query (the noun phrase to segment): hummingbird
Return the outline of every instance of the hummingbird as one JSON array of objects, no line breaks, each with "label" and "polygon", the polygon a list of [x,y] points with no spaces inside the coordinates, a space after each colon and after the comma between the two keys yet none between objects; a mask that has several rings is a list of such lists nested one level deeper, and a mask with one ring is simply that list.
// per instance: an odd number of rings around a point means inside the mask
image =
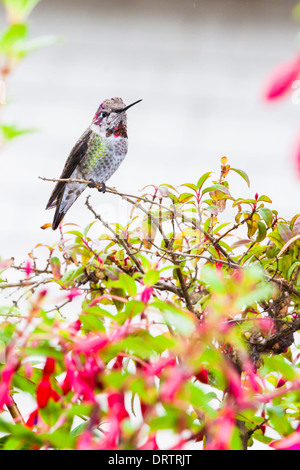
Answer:
[{"label": "hummingbird", "polygon": [[136,101],[126,106],[121,98],[115,97],[103,101],[98,108],[89,127],[85,131],[72,149],[63,169],[60,179],[83,179],[89,181],[89,183],[68,182],[57,182],[47,204],[46,209],[56,208],[52,226],[53,230],[57,229],[61,221],[67,212],[83,191],[88,187],[96,187],[99,191],[104,193],[106,189],[105,183],[118,168],[126,156],[128,148],[127,123],[126,111],[131,107],[143,100]]}]

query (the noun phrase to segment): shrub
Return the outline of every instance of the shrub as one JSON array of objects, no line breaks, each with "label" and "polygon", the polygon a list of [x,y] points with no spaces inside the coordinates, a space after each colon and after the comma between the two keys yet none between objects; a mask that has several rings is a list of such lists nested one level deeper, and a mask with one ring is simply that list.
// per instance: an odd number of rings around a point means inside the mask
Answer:
[{"label": "shrub", "polygon": [[[224,156],[221,161],[220,177],[215,181],[212,172],[204,174],[197,182],[184,184],[177,188],[168,185],[145,187],[143,195],[122,194],[111,188],[106,189],[132,208],[127,225],[104,220],[93,207],[88,196],[86,203],[93,221],[82,231],[62,222],[57,242],[52,246],[37,245],[20,266],[12,259],[3,259],[0,265],[2,273],[0,286],[9,299],[1,309],[0,339],[4,346],[0,388],[0,405],[2,410],[8,410],[13,420],[4,411],[0,419],[1,443],[4,449],[183,449],[192,447],[210,449],[244,449],[253,445],[253,439],[276,448],[299,448],[299,399],[300,385],[297,333],[300,327],[299,311],[300,293],[300,264],[299,260],[300,216],[296,215],[291,221],[284,220],[270,207],[271,201],[267,196],[257,194],[251,199],[235,198],[230,191],[231,174],[236,173],[250,185],[246,172],[231,168]],[[20,412],[24,397],[30,394],[33,404],[30,413]]]}]

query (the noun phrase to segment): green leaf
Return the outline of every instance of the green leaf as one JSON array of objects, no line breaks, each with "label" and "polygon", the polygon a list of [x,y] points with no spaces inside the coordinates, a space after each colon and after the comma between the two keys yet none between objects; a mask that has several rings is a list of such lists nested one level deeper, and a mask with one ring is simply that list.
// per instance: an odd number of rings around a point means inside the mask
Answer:
[{"label": "green leaf", "polygon": [[282,376],[288,380],[293,380],[295,377],[296,372],[292,364],[288,362],[285,358],[279,355],[275,355],[277,356],[272,356],[264,358],[264,363],[261,369],[261,372],[264,376],[268,373],[272,374],[275,370],[276,371],[283,375]]},{"label": "green leaf", "polygon": [[181,186],[185,187],[189,187],[188,188],[193,190],[196,191],[198,190],[197,186],[195,184],[189,183],[184,184],[180,185],[181,188]]},{"label": "green leaf", "polygon": [[258,242],[260,242],[265,239],[266,235],[267,235],[267,231],[266,227],[264,223],[260,221],[257,221],[258,229],[258,233],[257,237],[255,241]]},{"label": "green leaf", "polygon": [[257,201],[259,202],[263,202],[272,203],[272,201],[268,196],[264,195],[263,195],[259,197]]},{"label": "green leaf", "polygon": [[220,191],[230,196],[230,192],[229,191],[226,187],[221,184],[215,184],[207,188],[205,188],[202,192],[202,194],[204,194],[208,192],[216,191]]},{"label": "green leaf", "polygon": [[239,198],[237,199],[236,199],[234,203],[233,202],[232,207],[234,207],[241,204],[256,204],[257,201],[254,199],[247,199]]},{"label": "green leaf", "polygon": [[248,176],[247,173],[242,170],[238,169],[237,169],[230,167],[230,171],[231,170],[235,172],[241,176],[246,182],[248,186],[249,188],[250,186],[250,181]]},{"label": "green leaf", "polygon": [[128,275],[126,274],[121,274],[119,277],[119,281],[121,286],[124,290],[126,292],[131,296],[134,297],[137,293],[137,287],[134,280]]},{"label": "green leaf", "polygon": [[71,430],[70,435],[74,437],[76,437],[80,435],[84,432],[87,427],[87,423],[84,421],[84,422],[80,424],[73,429]]},{"label": "green leaf", "polygon": [[37,130],[33,128],[22,129],[15,125],[6,125],[2,124],[1,126],[0,124],[0,130],[2,134],[3,139],[7,141],[9,141],[23,135],[34,132]]},{"label": "green leaf", "polygon": [[80,314],[79,317],[85,331],[100,331],[104,332],[105,328],[101,319],[96,316],[92,314]]},{"label": "green leaf", "polygon": [[226,292],[226,288],[225,283],[217,273],[215,269],[209,265],[205,265],[202,269],[201,276],[201,280],[215,292],[219,294],[224,295]]},{"label": "green leaf", "polygon": [[184,203],[188,201],[194,197],[194,195],[190,193],[183,193],[179,196],[178,200],[180,203]]},{"label": "green leaf", "polygon": [[293,263],[288,270],[287,279],[288,280],[290,280],[294,271],[297,266],[300,266],[300,261],[297,261]]},{"label": "green leaf", "polygon": [[187,311],[176,308],[173,304],[158,299],[150,304],[151,306],[156,308],[162,313],[167,325],[170,324],[174,329],[183,334],[187,335],[191,333],[194,327],[195,318]]},{"label": "green leaf", "polygon": [[268,238],[280,249],[284,246],[284,242],[279,234],[277,230],[276,230],[269,234],[268,233]]},{"label": "green leaf", "polygon": [[278,406],[275,406],[271,408],[268,408],[269,420],[268,420],[270,423],[278,433],[284,436],[291,434],[294,430],[290,423],[289,422],[287,416],[285,412],[282,408]]},{"label": "green leaf", "polygon": [[265,222],[267,227],[270,228],[272,225],[273,219],[273,215],[271,210],[267,208],[262,207],[258,209],[258,212]]},{"label": "green leaf", "polygon": [[0,52],[7,55],[15,55],[16,45],[21,42],[24,41],[27,36],[28,32],[27,25],[20,23],[16,24],[12,24],[9,28],[8,27],[0,37]]},{"label": "green leaf", "polygon": [[284,223],[278,223],[277,226],[278,232],[281,237],[284,241],[285,242],[289,241],[293,236],[293,234],[288,225]]},{"label": "green leaf", "polygon": [[213,419],[217,414],[216,410],[209,404],[213,399],[217,397],[215,393],[204,393],[199,387],[195,385],[188,381],[185,386],[185,399],[188,399],[188,402],[194,407],[202,410],[206,413]]},{"label": "green leaf", "polygon": [[197,188],[200,189],[201,189],[206,180],[209,178],[212,172],[208,172],[206,173],[200,177],[200,178],[197,183]]},{"label": "green leaf", "polygon": [[250,306],[254,303],[259,302],[266,300],[268,300],[272,295],[273,291],[273,287],[270,283],[264,282],[263,281],[256,289],[252,291],[250,291],[244,295],[238,298],[235,303],[238,309],[241,309],[245,307]]},{"label": "green leaf", "polygon": [[28,40],[27,40],[23,42],[15,48],[15,52],[17,55],[19,59],[23,58],[30,54],[31,53],[44,47],[47,47],[52,45],[58,42],[59,40],[60,39],[55,36],[51,35],[46,35],[40,37]]},{"label": "green leaf", "polygon": [[151,286],[155,284],[159,281],[159,276],[160,278],[159,272],[156,270],[151,270],[147,272],[144,277],[144,285],[149,286]]}]

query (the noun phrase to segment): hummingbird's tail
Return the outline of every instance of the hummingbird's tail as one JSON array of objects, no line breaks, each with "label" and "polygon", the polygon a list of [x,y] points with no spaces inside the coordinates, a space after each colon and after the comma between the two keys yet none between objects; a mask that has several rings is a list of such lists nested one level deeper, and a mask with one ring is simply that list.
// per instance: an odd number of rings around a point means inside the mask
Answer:
[{"label": "hummingbird's tail", "polygon": [[55,199],[53,198],[54,190],[47,204],[46,209],[48,209],[56,207],[54,218],[52,224],[52,229],[56,230],[62,220],[67,212],[76,200],[88,185],[81,183],[64,183],[55,194]]}]

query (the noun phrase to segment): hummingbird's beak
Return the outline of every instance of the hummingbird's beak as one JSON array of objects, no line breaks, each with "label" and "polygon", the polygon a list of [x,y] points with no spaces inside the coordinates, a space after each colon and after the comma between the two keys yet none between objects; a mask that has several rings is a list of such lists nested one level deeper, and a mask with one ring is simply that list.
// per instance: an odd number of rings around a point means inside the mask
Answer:
[{"label": "hummingbird's beak", "polygon": [[121,113],[122,113],[128,110],[129,108],[142,101],[142,99],[138,100],[125,107],[121,109],[116,111],[116,112]]}]

